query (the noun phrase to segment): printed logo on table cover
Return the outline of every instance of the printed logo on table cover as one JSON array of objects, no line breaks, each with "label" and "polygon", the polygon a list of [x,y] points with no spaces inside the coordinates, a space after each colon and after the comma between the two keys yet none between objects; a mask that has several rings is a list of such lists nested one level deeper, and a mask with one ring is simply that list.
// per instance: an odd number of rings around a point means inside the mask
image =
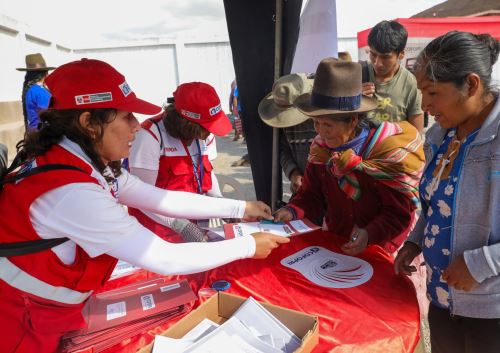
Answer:
[{"label": "printed logo on table cover", "polygon": [[311,246],[287,257],[281,260],[281,264],[294,270],[299,272],[310,281],[320,286],[332,288],[351,288],[362,284],[368,281],[373,275],[373,268],[369,263],[361,259],[336,253],[319,246]]}]

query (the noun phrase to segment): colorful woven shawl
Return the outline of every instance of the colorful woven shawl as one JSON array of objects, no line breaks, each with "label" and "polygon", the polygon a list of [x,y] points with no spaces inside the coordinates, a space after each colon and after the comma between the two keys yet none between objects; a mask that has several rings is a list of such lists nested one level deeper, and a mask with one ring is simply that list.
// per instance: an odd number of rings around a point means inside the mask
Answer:
[{"label": "colorful woven shawl", "polygon": [[332,152],[320,136],[316,136],[310,148],[309,163],[326,163],[326,156],[330,156],[326,164],[329,171],[338,178],[339,186],[348,196],[355,200],[359,200],[362,192],[357,178],[354,172],[356,170],[363,172],[373,177],[380,182],[400,192],[418,205],[418,185],[424,166],[423,142],[420,134],[408,121],[395,123],[384,122],[378,127],[368,142],[361,156],[356,155],[352,149],[348,149],[342,152]]}]

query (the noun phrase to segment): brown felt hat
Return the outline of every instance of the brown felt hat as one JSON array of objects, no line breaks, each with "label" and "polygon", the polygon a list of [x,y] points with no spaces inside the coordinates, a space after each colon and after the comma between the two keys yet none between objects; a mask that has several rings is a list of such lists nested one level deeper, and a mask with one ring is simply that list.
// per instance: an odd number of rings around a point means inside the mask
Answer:
[{"label": "brown felt hat", "polygon": [[30,54],[26,55],[25,62],[26,60],[26,67],[24,68],[18,68],[15,70],[22,71],[46,71],[53,70],[56,68],[54,67],[47,67],[46,63],[44,59],[40,53],[35,53],[37,54]]},{"label": "brown felt hat", "polygon": [[339,60],[335,58],[325,58],[319,64],[316,71],[312,92],[301,95],[295,100],[294,105],[304,114],[310,116],[318,116],[325,115],[344,116],[353,113],[362,113],[370,111],[376,108],[377,104],[375,99],[366,97],[362,95],[362,68],[360,64],[356,62],[350,62]]},{"label": "brown felt hat", "polygon": [[263,122],[272,127],[283,128],[294,126],[299,124],[310,118],[298,110],[293,104],[296,98],[305,93],[311,92],[313,80],[307,78],[306,74],[291,74],[280,77],[273,85],[272,92],[262,99],[258,107],[259,114]]}]

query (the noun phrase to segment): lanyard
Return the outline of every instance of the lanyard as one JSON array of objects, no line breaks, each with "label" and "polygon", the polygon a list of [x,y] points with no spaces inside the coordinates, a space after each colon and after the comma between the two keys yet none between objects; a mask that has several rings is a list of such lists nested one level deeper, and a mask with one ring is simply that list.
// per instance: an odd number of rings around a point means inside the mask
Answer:
[{"label": "lanyard", "polygon": [[183,141],[184,147],[188,155],[190,156],[193,168],[193,172],[195,180],[197,184],[198,192],[199,194],[203,194],[202,184],[203,180],[203,175],[204,171],[203,164],[203,160],[202,162],[203,157],[201,151],[200,144],[198,139],[195,139],[196,143],[198,152],[198,161],[197,166],[194,162],[193,156],[190,154],[188,146],[186,146]]}]

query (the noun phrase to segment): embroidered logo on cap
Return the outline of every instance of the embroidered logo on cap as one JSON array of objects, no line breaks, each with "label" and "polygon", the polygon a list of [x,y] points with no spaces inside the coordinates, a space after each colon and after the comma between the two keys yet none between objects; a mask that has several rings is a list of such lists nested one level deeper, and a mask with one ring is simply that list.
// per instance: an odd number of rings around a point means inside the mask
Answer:
[{"label": "embroidered logo on cap", "polygon": [[132,94],[132,91],[130,87],[126,81],[119,85],[119,87],[120,89],[126,98],[131,92]]},{"label": "embroidered logo on cap", "polygon": [[196,119],[199,120],[201,116],[200,114],[192,112],[182,109],[181,112],[181,114],[185,115],[187,117],[192,119]]},{"label": "embroidered logo on cap", "polygon": [[77,105],[91,104],[96,103],[102,102],[113,101],[112,94],[111,92],[104,92],[102,93],[88,94],[75,96],[75,101]]},{"label": "embroidered logo on cap", "polygon": [[218,104],[217,106],[210,108],[210,112],[209,110],[210,116],[213,116],[220,112],[222,108],[221,109],[221,104]]}]

